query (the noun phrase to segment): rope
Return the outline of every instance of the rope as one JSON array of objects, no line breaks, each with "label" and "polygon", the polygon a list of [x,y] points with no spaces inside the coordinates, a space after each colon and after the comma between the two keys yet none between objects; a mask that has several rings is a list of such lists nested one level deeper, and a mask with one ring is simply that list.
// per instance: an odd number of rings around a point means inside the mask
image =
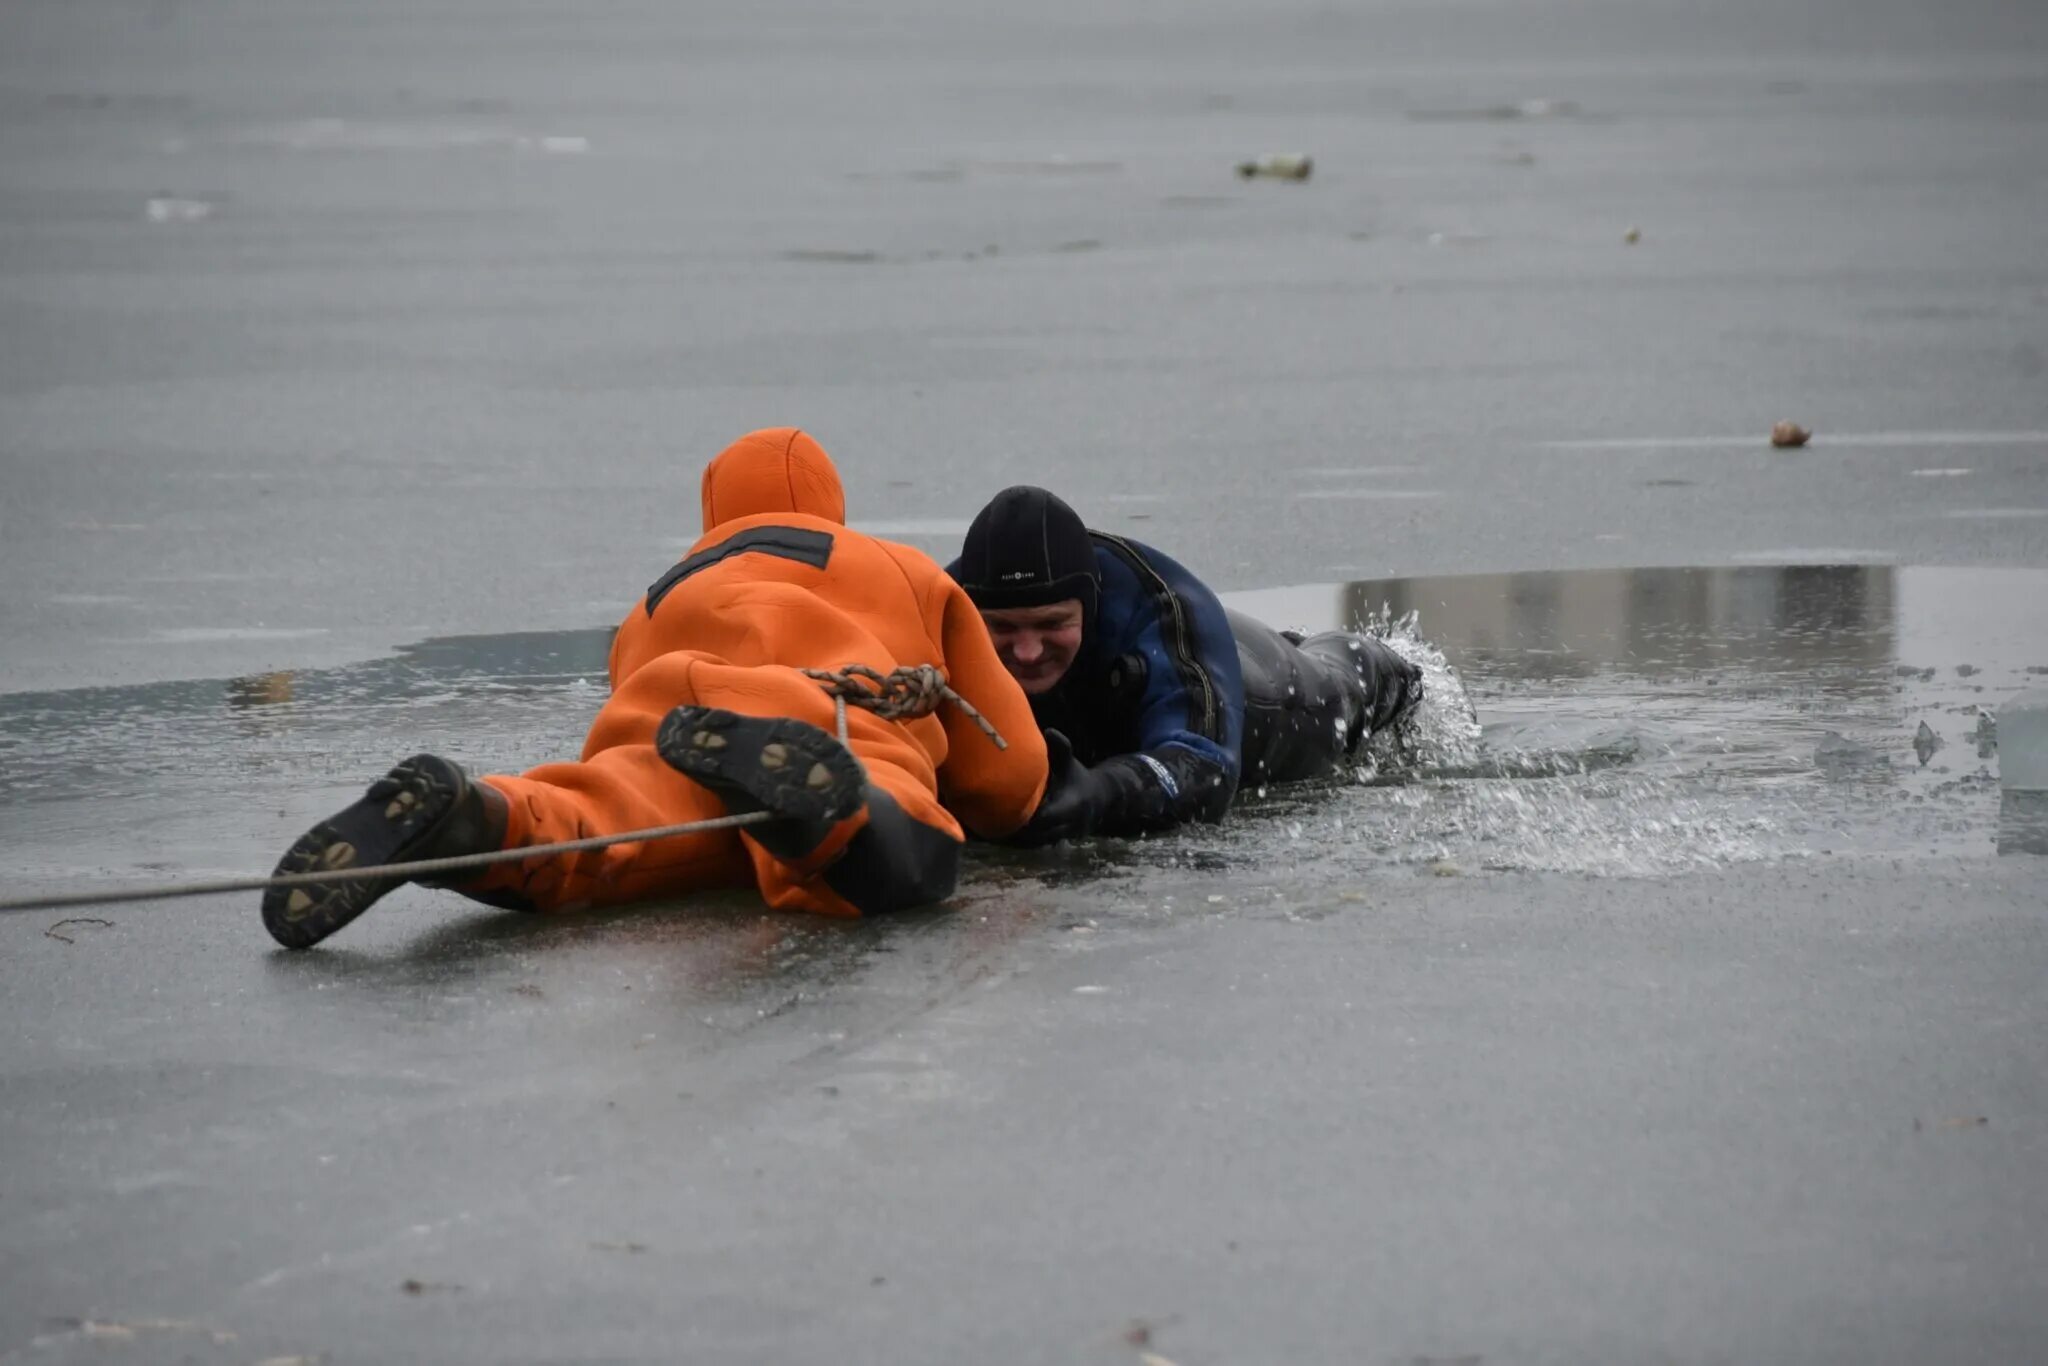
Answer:
[{"label": "rope", "polygon": [[[542,857],[746,826],[778,818],[772,810],[754,812],[561,842],[425,860],[291,874],[0,899],[0,913],[67,908],[283,888],[366,878],[408,880]],[[980,713],[946,685],[942,671],[930,664],[900,668],[887,675],[862,664],[851,664],[838,671],[802,670],[821,684],[834,699],[837,734],[842,744],[848,741],[846,708],[851,705],[891,720],[930,715],[941,702],[951,702],[971,718],[1000,750],[1008,745]]]},{"label": "rope", "polygon": [[411,880],[426,876],[534,858],[750,825],[777,818],[772,811],[758,811],[693,822],[490,852],[344,869],[312,871],[268,877],[244,877],[207,882],[167,884],[91,892],[33,896],[0,900],[0,913],[36,909],[55,909],[284,888],[365,878]]},{"label": "rope", "polygon": [[943,671],[931,664],[901,667],[886,675],[866,665],[852,664],[836,671],[808,669],[801,671],[821,684],[837,703],[841,740],[845,740],[845,705],[857,706],[890,721],[931,715],[942,701],[954,705],[976,724],[999,750],[1007,750],[1007,744],[997,731],[969,702],[948,686]]}]

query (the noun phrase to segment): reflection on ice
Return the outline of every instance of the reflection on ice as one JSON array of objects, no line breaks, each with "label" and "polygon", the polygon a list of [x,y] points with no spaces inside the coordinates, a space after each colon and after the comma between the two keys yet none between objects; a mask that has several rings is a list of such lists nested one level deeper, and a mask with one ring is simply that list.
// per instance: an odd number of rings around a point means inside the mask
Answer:
[{"label": "reflection on ice", "polygon": [[1997,839],[1997,848],[2001,854],[2048,855],[2048,792],[2013,789],[2001,790]]},{"label": "reflection on ice", "polygon": [[1998,708],[1996,725],[1987,740],[2001,755],[2001,797],[1998,845],[2001,852],[2048,854],[2048,688],[2034,686],[2004,700]]},{"label": "reflection on ice", "polygon": [[2001,782],[2006,789],[2040,792],[2048,790],[2048,688],[2033,687],[2005,699],[1997,707],[1994,735],[2001,755]]},{"label": "reflection on ice", "polygon": [[2048,623],[2040,571],[1920,569],[1875,565],[1801,564],[1770,567],[1526,573],[1328,584],[1232,594],[1232,607],[1308,631],[1396,616],[1444,649],[1487,723],[1473,761],[1375,773],[1376,788],[1308,802],[1342,804],[1345,837],[1289,839],[1286,848],[1304,874],[1321,858],[1331,875],[1385,863],[1638,875],[1724,862],[1861,848],[1900,852],[1986,848],[1993,835],[1988,708],[2048,652]]},{"label": "reflection on ice", "polygon": [[1232,605],[1275,623],[1320,629],[1417,612],[1421,631],[1469,671],[1483,666],[1493,676],[1536,678],[1587,676],[1616,667],[1639,673],[1737,666],[1779,673],[1892,662],[1895,596],[1904,571],[1869,565],[1795,565],[1770,568],[1556,571],[1315,585],[1232,594]]}]

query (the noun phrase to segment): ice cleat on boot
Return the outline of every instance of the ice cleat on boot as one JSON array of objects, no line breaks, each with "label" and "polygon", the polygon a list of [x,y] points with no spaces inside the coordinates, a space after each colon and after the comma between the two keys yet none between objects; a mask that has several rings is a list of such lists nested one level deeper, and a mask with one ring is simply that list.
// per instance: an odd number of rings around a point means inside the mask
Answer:
[{"label": "ice cleat on boot", "polygon": [[668,765],[720,796],[730,815],[766,810],[781,818],[748,827],[747,833],[779,861],[796,864],[811,856],[843,820],[857,814],[866,802],[866,775],[857,758],[828,732],[796,719],[748,716],[718,708],[685,705],[675,709],[663,720],[656,737],[656,750]]},{"label": "ice cleat on boot", "polygon": [[[273,875],[362,868],[407,861],[493,851],[501,847],[505,825],[504,800],[486,785],[472,782],[461,767],[436,755],[420,754],[401,762],[369,787],[362,798],[310,829],[289,847]],[[265,891],[262,903],[263,923],[277,942],[289,949],[306,949],[335,933],[408,878],[353,877]]]}]

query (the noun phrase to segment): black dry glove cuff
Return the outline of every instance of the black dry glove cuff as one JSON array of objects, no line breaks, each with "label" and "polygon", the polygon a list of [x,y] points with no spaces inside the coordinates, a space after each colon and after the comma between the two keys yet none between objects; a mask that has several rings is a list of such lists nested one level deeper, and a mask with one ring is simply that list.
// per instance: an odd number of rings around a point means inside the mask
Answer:
[{"label": "black dry glove cuff", "polygon": [[1098,807],[1095,834],[1130,835],[1165,829],[1202,815],[1195,801],[1184,799],[1197,791],[1191,779],[1193,769],[1207,769],[1207,765],[1176,763],[1170,766],[1151,754],[1128,754],[1111,757],[1096,765],[1093,772],[1108,792]]},{"label": "black dry glove cuff", "polygon": [[1016,845],[1038,845],[1095,835],[1129,835],[1164,829],[1190,820],[1221,820],[1233,792],[1225,774],[1212,762],[1178,746],[1167,746],[1155,754],[1126,754],[1108,758],[1091,768],[1074,759],[1070,741],[1058,729],[1046,729],[1049,770],[1047,791],[1031,821],[1009,840]]},{"label": "black dry glove cuff", "polygon": [[1058,729],[1045,730],[1048,755],[1048,779],[1045,793],[1029,823],[1009,837],[1009,844],[1037,846],[1090,835],[1114,800],[1113,784],[1103,775],[1074,759],[1070,740]]}]

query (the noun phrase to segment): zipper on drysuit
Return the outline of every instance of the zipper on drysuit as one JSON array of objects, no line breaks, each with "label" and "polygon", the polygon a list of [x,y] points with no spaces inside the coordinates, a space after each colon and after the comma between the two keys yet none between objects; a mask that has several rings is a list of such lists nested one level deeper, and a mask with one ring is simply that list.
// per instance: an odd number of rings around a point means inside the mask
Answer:
[{"label": "zipper on drysuit", "polygon": [[1201,698],[1200,733],[1220,743],[1222,738],[1218,733],[1216,700],[1212,683],[1207,672],[1194,656],[1190,642],[1190,633],[1181,601],[1158,571],[1126,541],[1112,534],[1095,532],[1097,536],[1117,547],[1127,560],[1151,580],[1170,606],[1173,621],[1175,650],[1184,675],[1192,674],[1199,685]]}]

